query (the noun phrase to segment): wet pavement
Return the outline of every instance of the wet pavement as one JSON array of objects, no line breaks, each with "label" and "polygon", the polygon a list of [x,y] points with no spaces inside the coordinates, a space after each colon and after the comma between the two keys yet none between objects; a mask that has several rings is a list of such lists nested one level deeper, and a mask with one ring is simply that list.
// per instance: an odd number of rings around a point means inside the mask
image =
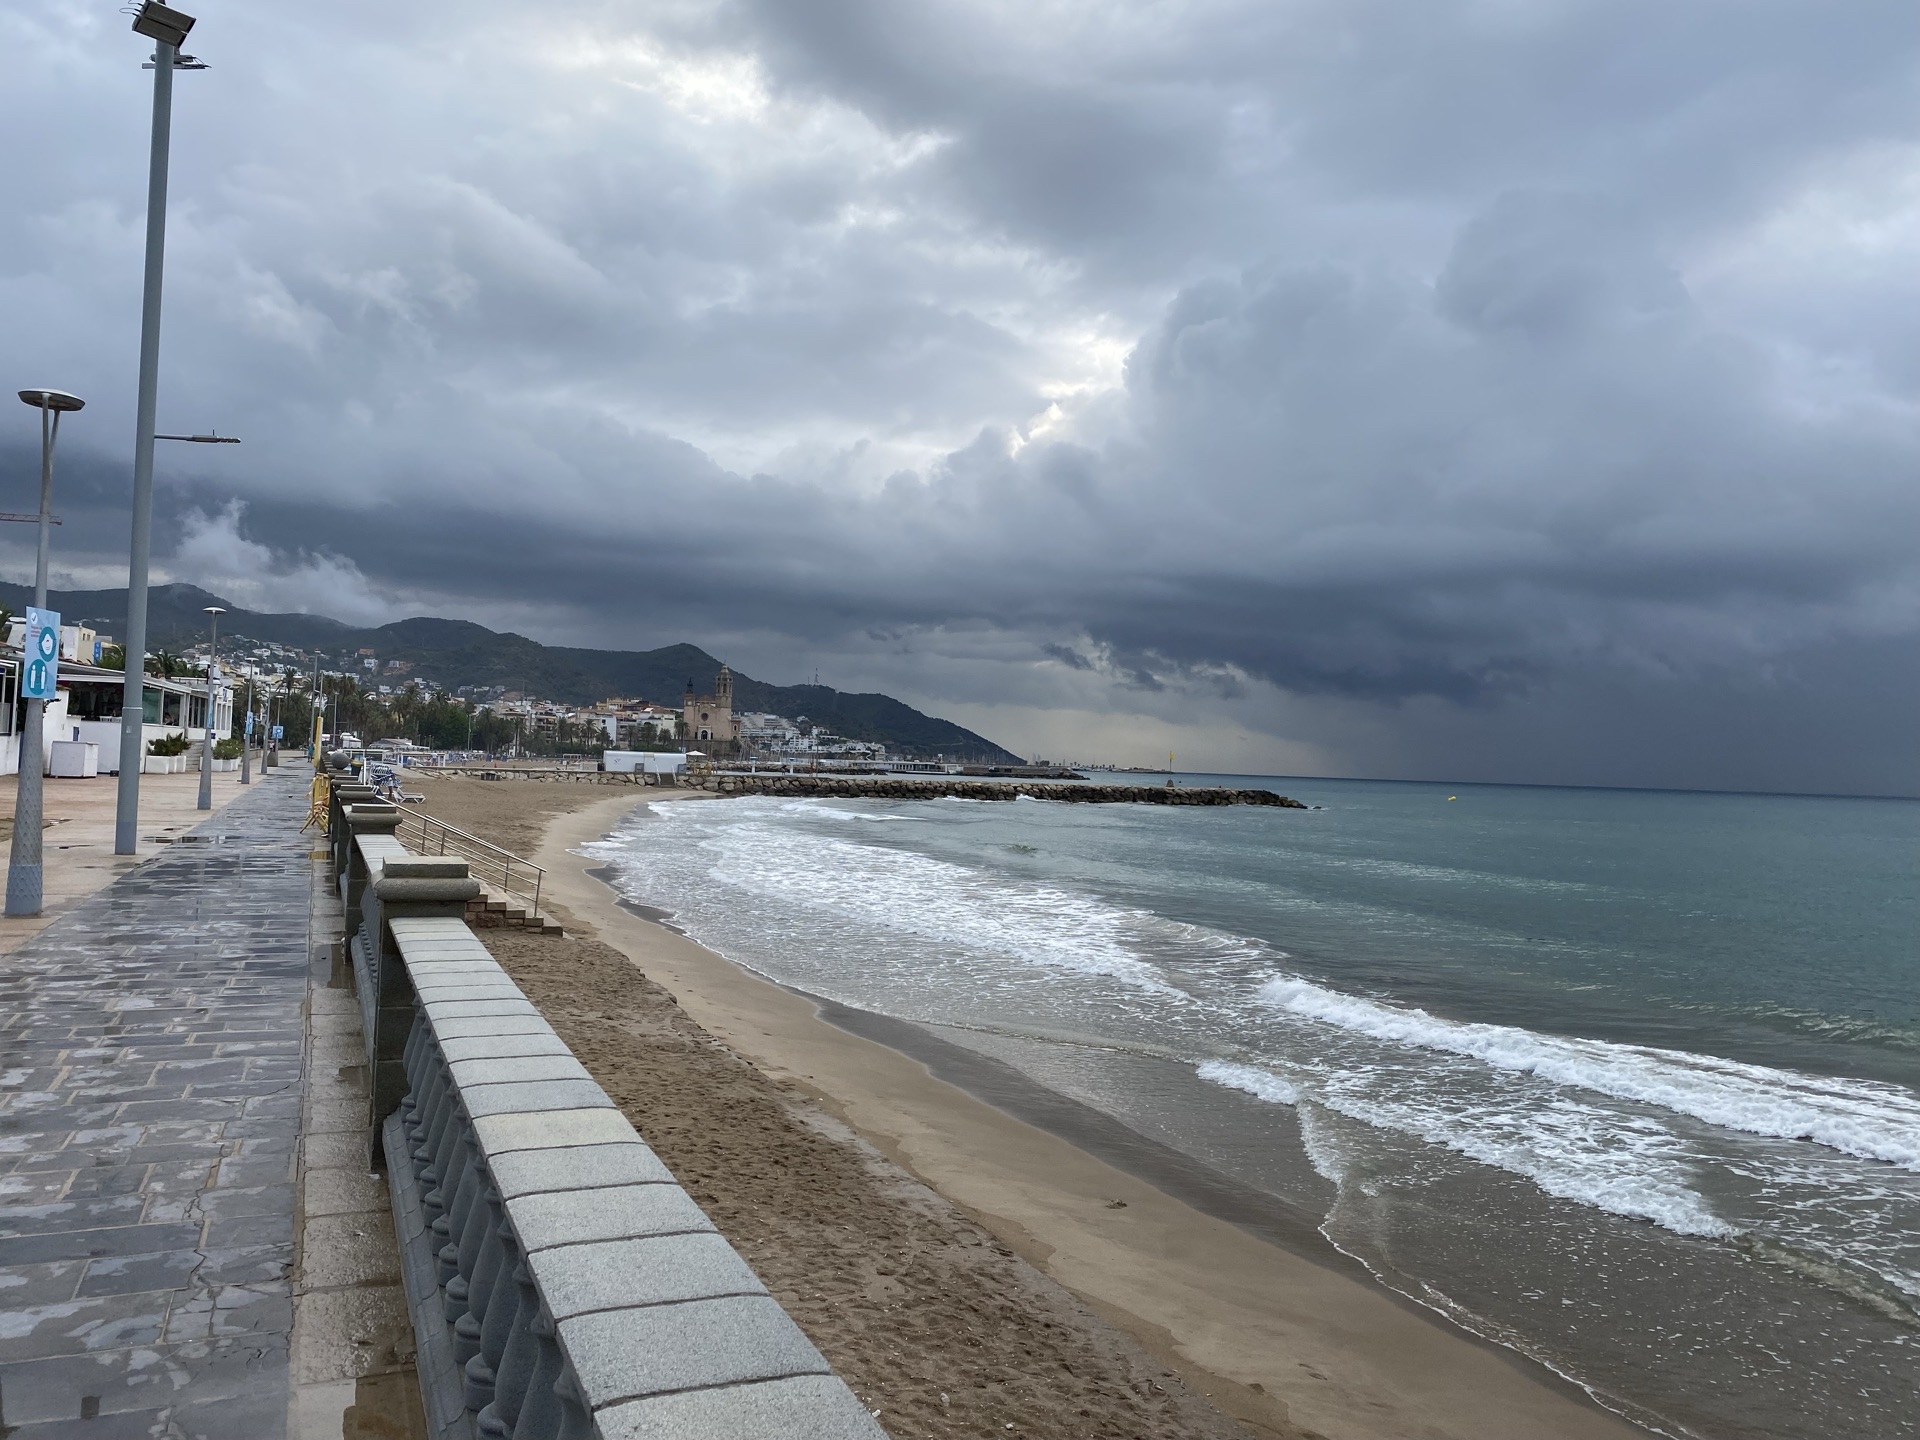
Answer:
[{"label": "wet pavement", "polygon": [[287,1434],[297,1160],[312,877],[304,768],[286,767],[268,773],[204,825],[73,909],[0,961],[0,1435],[15,1440],[155,1436],[271,1440]]}]

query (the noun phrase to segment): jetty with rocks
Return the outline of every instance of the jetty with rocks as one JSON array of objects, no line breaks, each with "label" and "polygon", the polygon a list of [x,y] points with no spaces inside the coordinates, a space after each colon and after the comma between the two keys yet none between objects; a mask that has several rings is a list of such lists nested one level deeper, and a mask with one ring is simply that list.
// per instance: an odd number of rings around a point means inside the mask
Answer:
[{"label": "jetty with rocks", "polygon": [[810,775],[717,773],[705,780],[703,787],[725,796],[756,795],[903,800],[951,798],[1007,802],[1020,798],[1078,803],[1128,803],[1189,806],[1249,805],[1301,809],[1309,808],[1301,802],[1266,789],[1250,788],[1119,785],[1061,781],[997,781],[947,777],[871,777],[847,775]]}]

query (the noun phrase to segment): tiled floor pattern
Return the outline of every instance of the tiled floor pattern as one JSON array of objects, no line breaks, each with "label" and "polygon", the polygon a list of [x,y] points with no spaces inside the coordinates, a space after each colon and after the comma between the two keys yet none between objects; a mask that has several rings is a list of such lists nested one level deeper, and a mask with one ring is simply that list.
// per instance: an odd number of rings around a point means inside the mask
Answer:
[{"label": "tiled floor pattern", "polygon": [[306,812],[305,771],[289,767],[268,774],[195,833],[80,905],[0,962],[0,1435],[20,1440],[221,1437],[273,1440],[286,1432],[303,1016],[309,961],[310,840],[298,832]]}]

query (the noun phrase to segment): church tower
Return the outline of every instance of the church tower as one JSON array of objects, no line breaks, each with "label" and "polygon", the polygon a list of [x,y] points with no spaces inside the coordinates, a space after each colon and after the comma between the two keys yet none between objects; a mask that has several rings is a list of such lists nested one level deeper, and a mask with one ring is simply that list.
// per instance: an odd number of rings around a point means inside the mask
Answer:
[{"label": "church tower", "polygon": [[720,670],[712,696],[696,695],[690,678],[683,706],[683,734],[685,739],[715,747],[707,753],[730,754],[736,749],[741,727],[740,722],[733,714],[733,683],[730,670],[723,665]]}]

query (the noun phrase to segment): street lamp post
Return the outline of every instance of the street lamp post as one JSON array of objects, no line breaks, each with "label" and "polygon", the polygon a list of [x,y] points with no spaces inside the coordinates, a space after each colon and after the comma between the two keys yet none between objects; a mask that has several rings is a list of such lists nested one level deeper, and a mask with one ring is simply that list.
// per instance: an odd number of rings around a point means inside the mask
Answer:
[{"label": "street lamp post", "polygon": [[154,41],[154,81],[134,465],[123,710],[115,833],[115,854],[136,854],[140,776],[144,734],[144,681],[148,612],[148,577],[151,540],[152,480],[157,407],[157,388],[173,71],[198,66],[178,50],[195,23],[195,18],[152,0],[146,0],[132,24],[134,32]]},{"label": "street lamp post", "polygon": [[251,784],[250,756],[252,733],[254,725],[253,706],[253,677],[250,670],[248,678],[246,709],[242,733],[242,742],[240,784],[244,786]]},{"label": "street lamp post", "polygon": [[[28,698],[20,740],[17,791],[4,912],[10,916],[35,916],[41,912],[43,892],[42,837],[44,748],[43,744],[44,696]],[[47,604],[53,462],[60,415],[82,409],[85,402],[65,392],[41,389],[19,391],[19,399],[41,411],[42,459],[34,608],[44,610]],[[25,680],[31,662],[23,647],[21,677]],[[56,656],[59,637],[53,636]]]},{"label": "street lamp post", "polygon": [[321,739],[323,727],[324,701],[320,686],[320,658],[317,651],[314,658],[313,677],[310,693],[310,757],[317,772],[321,769]]},{"label": "street lamp post", "polygon": [[218,666],[217,659],[218,615],[225,612],[225,607],[209,606],[201,608],[211,616],[211,637],[206,692],[199,794],[197,808],[204,811],[212,810],[212,791],[215,691]]}]

